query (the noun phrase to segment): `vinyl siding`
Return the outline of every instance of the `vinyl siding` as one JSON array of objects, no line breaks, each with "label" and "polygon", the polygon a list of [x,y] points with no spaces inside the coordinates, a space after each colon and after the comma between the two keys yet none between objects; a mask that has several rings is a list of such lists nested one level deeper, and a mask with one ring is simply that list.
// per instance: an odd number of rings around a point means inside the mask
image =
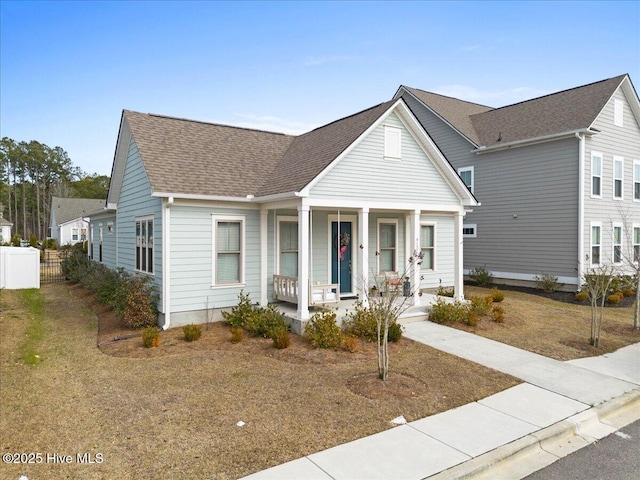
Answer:
[{"label": "vinyl siding", "polygon": [[154,222],[154,268],[153,279],[158,291],[162,293],[162,230],[161,199],[151,197],[151,188],[134,139],[130,143],[124,176],[118,202],[117,219],[115,226],[118,237],[117,254],[118,266],[123,268],[130,273],[135,273],[135,222],[137,217],[148,216],[153,216]]},{"label": "vinyl siding", "polygon": [[[171,312],[178,312],[203,310],[208,307],[213,308],[222,308],[236,305],[241,290],[250,295],[252,301],[257,302],[260,298],[260,214],[258,210],[213,207],[183,206],[173,205],[170,210],[171,223]],[[245,237],[244,268],[244,284],[235,285],[213,286],[213,215],[228,215],[244,217]]]},{"label": "vinyl siding", "polygon": [[[640,202],[633,200],[633,161],[640,161],[640,128],[622,91],[618,90],[609,101],[592,126],[600,132],[587,140],[585,147],[585,229],[584,248],[585,253],[590,253],[590,231],[589,226],[591,222],[600,222],[602,226],[602,241],[601,254],[602,260],[608,263],[612,260],[613,240],[612,223],[625,223],[621,211],[626,213],[630,220],[626,222],[631,230],[632,224],[640,222]],[[591,154],[594,151],[602,153],[602,180],[601,184],[602,198],[591,198]],[[624,161],[623,184],[623,201],[613,198],[613,155],[623,157]],[[614,103],[616,99],[622,101],[624,112],[622,127],[614,125]],[[627,250],[626,232],[623,232],[623,251]]]},{"label": "vinyl siding", "polygon": [[[389,201],[404,201],[445,204],[459,204],[459,200],[449,186],[443,180],[439,172],[396,115],[392,114],[365,138],[322,178],[311,190],[311,195],[320,198],[363,199]],[[384,158],[384,126],[392,126],[402,129],[401,149],[402,160]]]}]

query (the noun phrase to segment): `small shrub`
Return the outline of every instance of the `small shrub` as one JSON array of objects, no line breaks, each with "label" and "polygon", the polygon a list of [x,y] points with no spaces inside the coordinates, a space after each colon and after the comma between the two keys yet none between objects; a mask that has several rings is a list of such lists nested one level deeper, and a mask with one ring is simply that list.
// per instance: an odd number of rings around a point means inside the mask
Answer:
[{"label": "small shrub", "polygon": [[271,337],[273,341],[273,346],[278,349],[285,349],[289,346],[291,341],[290,336],[288,329],[285,324],[284,328],[280,327],[275,329],[271,332]]},{"label": "small shrub", "polygon": [[465,321],[466,324],[472,327],[473,327],[477,326],[480,320],[478,313],[472,310],[469,312]]},{"label": "small shrub", "polygon": [[388,340],[392,342],[397,342],[401,339],[403,331],[401,325],[396,322],[394,322],[389,325],[388,332]]},{"label": "small shrub", "polygon": [[484,265],[481,267],[476,267],[471,270],[469,274],[469,278],[479,286],[490,284],[492,282],[493,276],[487,269]]},{"label": "small shrub", "polygon": [[244,327],[246,322],[250,320],[255,313],[256,308],[251,303],[249,294],[244,294],[242,289],[238,295],[238,302],[236,306],[232,307],[231,312],[222,311],[222,315],[225,321],[232,327]]},{"label": "small shrub", "polygon": [[559,289],[558,277],[551,274],[542,273],[541,275],[537,275],[534,277],[535,287],[547,293],[552,293]]},{"label": "small shrub", "polygon": [[477,313],[479,317],[485,316],[489,313],[491,309],[492,303],[487,297],[473,296],[469,299],[471,302],[471,311]]},{"label": "small shrub", "polygon": [[197,340],[202,336],[202,331],[200,325],[190,324],[191,325],[186,325],[182,327],[184,337],[187,342],[192,342]]},{"label": "small shrub", "polygon": [[336,313],[330,310],[325,309],[313,315],[305,329],[304,336],[312,346],[320,348],[331,348],[335,349],[341,346],[343,333],[336,323]]},{"label": "small shrub", "polygon": [[357,352],[358,348],[358,338],[350,335],[344,335],[343,342],[343,348],[347,351],[353,353]]},{"label": "small shrub", "polygon": [[282,329],[289,330],[285,320],[284,314],[280,312],[275,304],[271,304],[264,308],[255,308],[254,310],[244,322],[244,327],[251,335],[266,338],[273,338],[273,333]]},{"label": "small shrub", "polygon": [[14,246],[20,246],[21,238],[19,234],[14,234],[11,238],[11,245]]},{"label": "small shrub", "polygon": [[157,311],[155,290],[148,277],[140,276],[128,277],[126,288],[127,289],[123,304],[116,306],[115,310],[128,328],[138,328],[150,326],[155,326],[157,323]]},{"label": "small shrub", "polygon": [[494,287],[491,292],[492,302],[499,303],[500,303],[504,300],[505,296],[505,294],[500,290],[496,287]]},{"label": "small shrub", "polygon": [[450,322],[455,322],[466,323],[468,315],[470,309],[469,306],[459,301],[456,301],[452,303],[446,301],[442,299],[438,299],[432,307],[429,317],[430,321],[440,324]]},{"label": "small shrub", "polygon": [[242,327],[232,327],[231,330],[231,342],[234,343],[239,343],[242,341],[243,337],[243,331]]},{"label": "small shrub", "polygon": [[630,297],[634,296],[635,292],[635,289],[631,287],[627,287],[623,289],[622,293],[624,297]]},{"label": "small shrub", "polygon": [[617,292],[612,294],[607,297],[607,302],[612,305],[614,305],[618,304],[622,301],[623,297],[623,295],[621,292]]},{"label": "small shrub", "polygon": [[29,238],[29,245],[34,248],[38,248],[38,243],[37,238],[35,234],[31,234]]},{"label": "small shrub", "polygon": [[589,299],[589,295],[587,292],[583,291],[578,291],[575,296],[575,300],[579,302],[584,302],[588,300]]},{"label": "small shrub", "polygon": [[160,345],[160,335],[156,327],[147,327],[143,330],[141,335],[142,337],[143,346],[146,348],[156,347]]},{"label": "small shrub", "polygon": [[491,317],[495,322],[499,323],[503,323],[504,321],[504,316],[505,312],[503,307],[500,305],[493,305],[491,312]]}]

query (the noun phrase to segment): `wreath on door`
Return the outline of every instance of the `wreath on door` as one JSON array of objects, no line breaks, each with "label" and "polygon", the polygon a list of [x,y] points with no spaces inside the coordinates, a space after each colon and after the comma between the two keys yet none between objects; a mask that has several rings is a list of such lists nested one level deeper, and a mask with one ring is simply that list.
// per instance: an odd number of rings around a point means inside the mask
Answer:
[{"label": "wreath on door", "polygon": [[338,252],[339,257],[340,261],[344,261],[345,253],[350,242],[350,235],[347,233],[342,232],[342,233],[336,235],[334,239],[334,244]]}]

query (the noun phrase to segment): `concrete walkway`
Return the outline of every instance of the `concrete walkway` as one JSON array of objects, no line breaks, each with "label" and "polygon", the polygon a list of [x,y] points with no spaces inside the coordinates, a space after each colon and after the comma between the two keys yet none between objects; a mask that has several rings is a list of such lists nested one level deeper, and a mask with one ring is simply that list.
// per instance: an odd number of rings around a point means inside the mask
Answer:
[{"label": "concrete walkway", "polygon": [[417,341],[522,379],[524,383],[476,402],[391,429],[244,477],[253,480],[280,479],[390,479],[521,478],[586,445],[613,432],[640,417],[640,342],[607,355],[565,362],[561,362],[462,331],[424,321],[405,324],[405,336]]}]

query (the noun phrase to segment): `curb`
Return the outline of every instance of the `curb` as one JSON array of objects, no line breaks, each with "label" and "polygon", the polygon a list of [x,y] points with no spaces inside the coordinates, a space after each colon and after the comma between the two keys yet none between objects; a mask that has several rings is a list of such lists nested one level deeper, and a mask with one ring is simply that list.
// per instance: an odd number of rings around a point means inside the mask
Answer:
[{"label": "curb", "polygon": [[572,416],[562,421],[533,433],[427,478],[431,480],[522,478],[608,435],[640,418],[640,387],[620,396]]}]

